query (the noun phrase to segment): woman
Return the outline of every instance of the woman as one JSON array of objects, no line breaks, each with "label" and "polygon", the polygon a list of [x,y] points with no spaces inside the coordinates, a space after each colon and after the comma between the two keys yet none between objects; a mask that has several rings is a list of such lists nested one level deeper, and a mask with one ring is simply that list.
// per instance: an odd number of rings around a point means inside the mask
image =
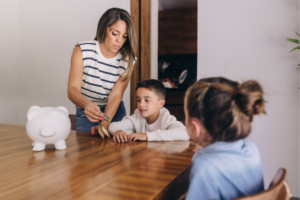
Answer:
[{"label": "woman", "polygon": [[133,22],[128,12],[122,9],[116,8],[111,8],[103,14],[99,21],[96,36],[94,40],[79,43],[74,49],[71,59],[71,65],[68,84],[68,97],[76,106],[76,130],[81,131],[90,131],[94,134],[93,126],[97,126],[101,119],[101,125],[107,130],[110,121],[104,121],[104,115],[100,113],[100,110],[112,119],[110,122],[119,121],[127,114],[122,99],[123,94],[129,82],[135,60],[136,35]]}]

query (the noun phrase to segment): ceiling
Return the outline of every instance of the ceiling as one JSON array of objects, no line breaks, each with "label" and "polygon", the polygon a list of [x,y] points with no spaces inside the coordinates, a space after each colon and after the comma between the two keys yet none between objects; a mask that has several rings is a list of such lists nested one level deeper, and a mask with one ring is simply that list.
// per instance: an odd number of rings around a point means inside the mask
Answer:
[{"label": "ceiling", "polygon": [[159,10],[178,9],[181,8],[188,8],[197,7],[197,0],[158,0],[159,2]]}]

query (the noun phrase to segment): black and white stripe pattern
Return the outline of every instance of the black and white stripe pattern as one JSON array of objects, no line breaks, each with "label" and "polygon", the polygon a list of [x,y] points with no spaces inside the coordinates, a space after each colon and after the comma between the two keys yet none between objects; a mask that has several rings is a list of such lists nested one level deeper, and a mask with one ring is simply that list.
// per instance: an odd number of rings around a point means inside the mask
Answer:
[{"label": "black and white stripe pattern", "polygon": [[81,93],[87,98],[94,102],[98,105],[106,105],[108,97],[114,85],[118,79],[121,74],[125,71],[128,65],[128,62],[123,60],[121,54],[119,53],[113,58],[108,59],[104,57],[101,53],[99,46],[99,41],[88,41],[79,43],[83,57],[84,69],[81,89]]}]

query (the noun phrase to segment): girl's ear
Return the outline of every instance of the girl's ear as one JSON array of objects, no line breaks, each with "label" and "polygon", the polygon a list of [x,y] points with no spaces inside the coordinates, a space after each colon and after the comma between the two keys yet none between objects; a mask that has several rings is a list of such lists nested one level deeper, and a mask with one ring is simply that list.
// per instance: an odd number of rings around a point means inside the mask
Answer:
[{"label": "girl's ear", "polygon": [[198,137],[203,133],[203,126],[200,121],[193,119],[191,120],[192,130],[193,131],[195,136]]},{"label": "girl's ear", "polygon": [[162,108],[164,106],[165,102],[166,101],[162,99],[160,100],[159,101],[159,108]]},{"label": "girl's ear", "polygon": [[191,124],[192,127],[193,125],[193,128],[195,139],[194,141],[199,144],[203,147],[204,147],[212,143],[211,141],[212,139],[210,135],[208,133],[201,121],[200,121],[196,119],[192,119]]}]

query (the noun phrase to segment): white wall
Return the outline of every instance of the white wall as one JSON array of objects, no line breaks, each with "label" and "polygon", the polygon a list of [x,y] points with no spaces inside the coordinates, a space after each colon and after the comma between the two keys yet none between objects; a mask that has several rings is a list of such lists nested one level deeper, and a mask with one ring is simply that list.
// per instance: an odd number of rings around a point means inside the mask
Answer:
[{"label": "white wall", "polygon": [[17,123],[18,110],[19,90],[19,58],[18,35],[18,0],[12,0],[10,1],[1,1],[0,4],[0,69],[0,123],[4,123],[8,124]]},{"label": "white wall", "polygon": [[[159,11],[161,10],[165,10],[164,9],[161,3],[160,4],[160,0],[154,0],[154,1],[158,1],[158,7]],[[152,1],[153,1],[153,0],[152,0]]]},{"label": "white wall", "polygon": [[253,0],[249,1],[231,0],[224,1],[198,0],[198,70],[197,75],[198,79],[203,77],[218,76],[222,76],[239,81],[251,79],[256,79],[261,83],[264,89],[267,102],[266,107],[267,115],[259,117],[255,117],[253,125],[253,130],[250,137],[257,145],[260,151],[265,179],[265,187],[267,187],[275,173],[281,166],[287,169],[287,179],[291,186],[293,196],[299,196],[299,106],[298,87],[299,77],[297,68],[298,60],[298,56],[297,52],[289,53],[290,50],[297,45],[285,41],[286,37],[296,38],[295,31],[299,30],[299,10],[298,1],[294,0]]},{"label": "white wall", "polygon": [[[112,7],[120,7],[130,12],[130,0],[114,0],[106,1],[92,0],[82,1],[78,0],[68,1],[58,1],[20,0],[18,1],[13,1],[10,10],[6,10],[6,5],[8,1],[1,1],[0,6],[5,12],[1,14],[1,25],[7,26],[12,23],[15,27],[10,27],[6,34],[5,43],[9,48],[9,52],[0,55],[5,57],[4,61],[0,60],[1,66],[1,76],[6,69],[9,73],[1,83],[1,97],[4,92],[3,104],[1,98],[0,113],[0,123],[5,123],[25,125],[26,121],[26,114],[29,107],[33,105],[46,106],[66,106],[71,114],[75,114],[75,105],[69,101],[67,95],[67,85],[71,54],[76,43],[79,42],[93,39],[95,37],[98,21],[103,13],[108,9]],[[123,97],[127,111],[130,109],[130,92],[128,87]],[[7,63],[12,62],[13,67],[7,69]],[[12,60],[18,53],[20,62],[16,59]],[[10,31],[15,29],[19,23],[19,31]],[[18,52],[13,51],[13,46],[20,51]],[[13,76],[14,72],[18,72],[19,76]],[[15,92],[19,83],[19,93]],[[17,81],[11,85],[12,80]],[[19,98],[19,104],[16,102]],[[12,40],[15,38],[19,40]]]},{"label": "white wall", "polygon": [[[300,123],[298,123],[299,129],[299,140],[298,151],[300,155]],[[300,171],[299,174],[299,186],[298,184],[299,192],[299,197],[300,195]],[[300,63],[300,51],[298,51],[299,58],[298,59],[298,63]],[[300,19],[300,3],[299,4],[299,18],[297,19]],[[299,172],[300,170],[300,158],[298,162],[299,166]],[[300,119],[300,105],[299,107],[299,121]],[[298,83],[299,85],[299,90],[300,88],[300,80]],[[300,28],[300,20],[299,21],[299,30]],[[299,74],[298,78],[299,76],[299,81],[300,79],[300,73],[297,74]],[[299,99],[299,106],[300,104],[300,97]],[[299,93],[299,98],[300,96],[300,91]]]}]

